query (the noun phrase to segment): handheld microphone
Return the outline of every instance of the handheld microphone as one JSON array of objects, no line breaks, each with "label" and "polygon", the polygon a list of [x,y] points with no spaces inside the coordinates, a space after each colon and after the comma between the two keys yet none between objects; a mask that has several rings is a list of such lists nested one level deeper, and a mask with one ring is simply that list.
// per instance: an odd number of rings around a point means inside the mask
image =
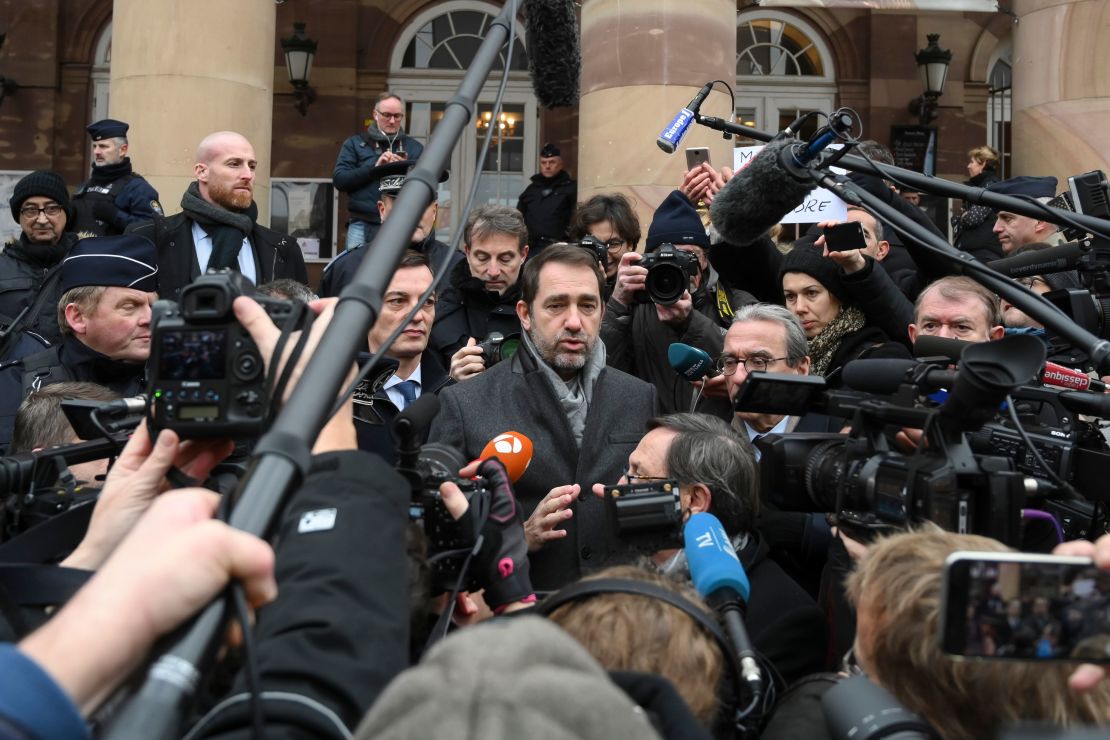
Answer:
[{"label": "handheld microphone", "polygon": [[97,409],[97,415],[102,416],[115,418],[139,414],[145,414],[148,404],[146,395],[138,395],[133,397],[122,398],[99,405]]},{"label": "handheld microphone", "polygon": [[793,138],[783,137],[771,141],[742,169],[736,172],[715,197],[710,207],[711,221],[726,242],[739,246],[745,246],[756,242],[786,215],[798,206],[815,187],[814,181],[798,179],[785,168],[781,160],[792,156],[788,150],[797,142]]},{"label": "handheld microphone", "polygon": [[993,270],[1012,279],[1060,272],[1075,269],[1090,251],[1092,246],[1090,242],[1071,242],[1057,246],[1046,248],[992,261],[986,264]]},{"label": "handheld microphone", "polygon": [[418,463],[423,439],[428,428],[440,409],[440,401],[434,393],[424,393],[397,415],[392,422],[392,430],[397,443],[397,470],[409,481],[415,494],[423,488],[423,480],[418,470]]},{"label": "handheld microphone", "polygon": [[954,371],[935,368],[920,364],[913,360],[892,358],[855,359],[844,365],[841,375],[841,379],[845,386],[855,390],[884,395],[892,394],[898,391],[902,384],[909,383],[923,390],[930,391],[951,386],[955,381],[956,375]]},{"label": "handheld microphone", "polygon": [[535,95],[539,104],[548,109],[577,105],[579,99],[581,66],[581,52],[577,20],[572,0],[527,0],[524,7],[526,41],[528,52],[528,66]]},{"label": "handheld microphone", "polygon": [[504,466],[512,483],[517,482],[527,469],[533,456],[533,442],[525,435],[515,431],[508,431],[498,435],[489,442],[482,451],[479,459],[486,459],[492,457],[499,459]]},{"label": "handheld microphone", "polygon": [[750,584],[728,536],[718,518],[706,512],[697,512],[689,518],[684,527],[685,552],[693,584],[698,593],[721,615],[740,664],[742,677],[756,696],[762,694],[762,679],[755,652],[743,622],[743,615],[750,592]]},{"label": "handheld microphone", "polygon": [[1108,385],[1099,379],[1092,378],[1081,371],[1070,368],[1051,362],[1046,362],[1040,379],[1043,384],[1070,390],[1105,392]]},{"label": "handheld microphone", "polygon": [[687,380],[694,381],[707,377],[713,377],[718,374],[713,365],[713,360],[705,351],[687,344],[675,342],[669,345],[667,355],[669,363],[673,369]]},{"label": "handheld microphone", "polygon": [[703,86],[691,101],[688,106],[680,110],[671,122],[663,131],[657,140],[657,144],[661,150],[668,154],[674,154],[700,109],[701,104],[705,101],[713,86],[712,81]]}]

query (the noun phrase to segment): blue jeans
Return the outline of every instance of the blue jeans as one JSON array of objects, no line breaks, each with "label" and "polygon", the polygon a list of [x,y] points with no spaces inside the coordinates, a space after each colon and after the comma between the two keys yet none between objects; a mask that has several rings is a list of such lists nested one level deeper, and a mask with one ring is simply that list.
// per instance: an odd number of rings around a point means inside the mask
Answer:
[{"label": "blue jeans", "polygon": [[381,224],[373,224],[365,221],[353,219],[349,222],[346,237],[346,249],[350,250],[360,245],[367,243],[372,240]]}]

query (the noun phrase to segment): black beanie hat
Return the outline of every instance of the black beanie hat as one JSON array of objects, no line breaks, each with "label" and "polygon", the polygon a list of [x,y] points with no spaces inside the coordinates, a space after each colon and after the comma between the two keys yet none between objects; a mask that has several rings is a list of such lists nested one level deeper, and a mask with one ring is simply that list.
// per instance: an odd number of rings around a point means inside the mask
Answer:
[{"label": "black beanie hat", "polygon": [[840,277],[838,265],[815,248],[802,246],[794,248],[783,257],[779,274],[780,286],[783,276],[789,272],[797,272],[809,275],[820,283],[845,306],[850,303],[847,291]]},{"label": "black beanie hat", "polygon": [[645,244],[646,251],[652,251],[662,244],[669,243],[679,246],[684,244],[700,246],[707,250],[710,248],[710,241],[705,227],[695,208],[681,191],[675,190],[662,202],[655,212],[649,228]]},{"label": "black beanie hat", "polygon": [[62,177],[58,173],[51,171],[35,171],[25,176],[16,183],[10,201],[11,212],[14,220],[18,223],[20,219],[19,211],[26,199],[37,196],[47,197],[62,205],[66,212],[67,218],[67,226],[72,224],[74,215],[67,186]]}]

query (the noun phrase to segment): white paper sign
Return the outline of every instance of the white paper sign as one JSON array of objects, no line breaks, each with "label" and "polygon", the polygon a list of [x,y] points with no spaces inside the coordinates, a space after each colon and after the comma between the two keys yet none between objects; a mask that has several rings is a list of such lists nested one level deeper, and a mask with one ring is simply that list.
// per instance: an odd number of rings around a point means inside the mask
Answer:
[{"label": "white paper sign", "polygon": [[[847,221],[847,205],[836,195],[824,188],[815,188],[796,208],[781,219],[781,223],[789,224],[800,223],[813,223],[830,220]],[[734,148],[734,169],[738,171],[747,165],[762,150],[764,146],[751,146]],[[832,168],[835,173],[843,174],[844,170],[837,168]]]},{"label": "white paper sign", "polygon": [[298,237],[297,241],[302,253],[303,258],[307,260],[320,258],[320,239],[311,237]]}]

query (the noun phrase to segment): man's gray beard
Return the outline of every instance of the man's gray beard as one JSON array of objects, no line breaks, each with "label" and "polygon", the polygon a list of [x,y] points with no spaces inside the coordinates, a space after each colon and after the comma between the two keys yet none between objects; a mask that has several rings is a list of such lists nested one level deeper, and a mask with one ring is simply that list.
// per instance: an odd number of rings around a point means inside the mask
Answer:
[{"label": "man's gray beard", "polygon": [[560,355],[556,348],[561,335],[556,337],[554,342],[549,344],[534,333],[530,336],[544,362],[557,371],[580,371],[586,364],[593,351],[597,338],[584,337],[586,345],[584,352],[566,360],[562,359],[567,355]]}]

